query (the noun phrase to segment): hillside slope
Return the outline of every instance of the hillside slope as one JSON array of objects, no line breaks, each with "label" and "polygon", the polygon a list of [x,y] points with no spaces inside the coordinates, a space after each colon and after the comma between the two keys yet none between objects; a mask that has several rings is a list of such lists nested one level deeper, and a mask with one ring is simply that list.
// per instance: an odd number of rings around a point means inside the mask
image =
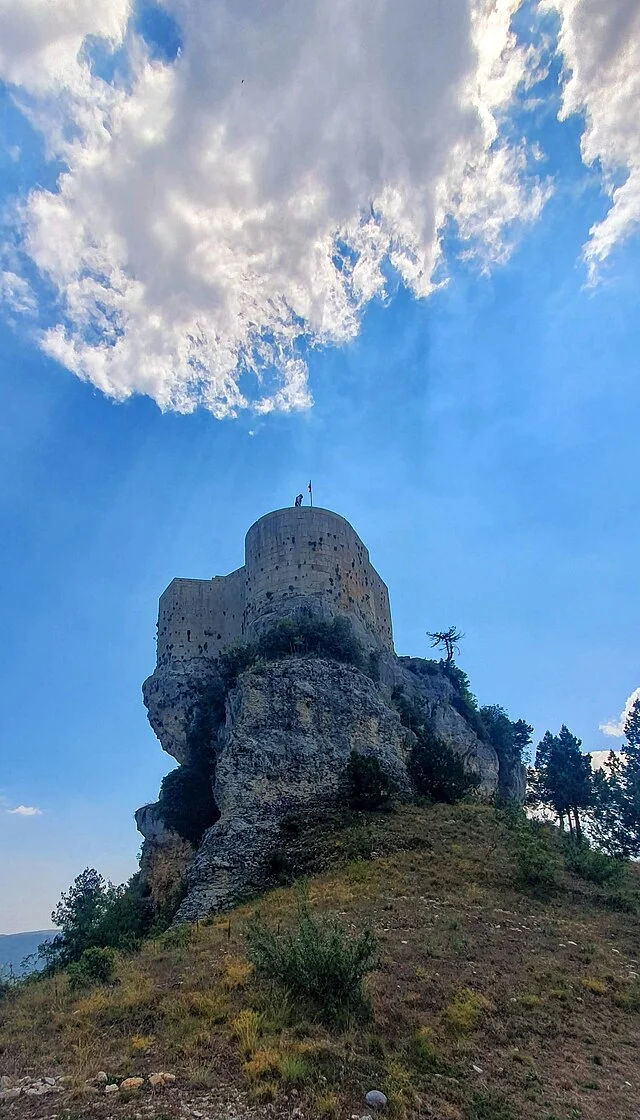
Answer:
[{"label": "hillside slope", "polygon": [[[640,1010],[638,918],[618,909],[640,886],[636,868],[629,868],[625,898],[572,877],[562,866],[558,837],[550,828],[548,843],[558,851],[558,890],[545,901],[515,887],[513,836],[506,816],[483,804],[401,808],[393,813],[354,817],[347,826],[295,840],[306,851],[309,868],[322,861],[328,868],[308,881],[312,910],[334,916],[355,932],[370,924],[378,938],[380,963],[370,979],[371,1017],[332,1030],[308,1019],[289,1002],[261,989],[246,960],[243,925],[256,907],[250,904],[147,943],[138,955],[119,958],[116,984],[72,993],[64,976],[30,984],[0,1003],[0,1072],[10,1077],[51,1075],[67,1077],[60,1093],[6,1101],[7,1117],[115,1117],[160,1120],[177,1117],[347,1117],[364,1114],[363,1093],[373,1087],[389,1096],[388,1115],[466,1120],[636,1120],[640,1088]],[[100,1070],[113,1080],[167,1070],[177,1078],[170,1087],[110,1093],[90,1082]],[[268,923],[287,925],[295,915],[297,888],[288,885],[263,896],[257,905]]]}]

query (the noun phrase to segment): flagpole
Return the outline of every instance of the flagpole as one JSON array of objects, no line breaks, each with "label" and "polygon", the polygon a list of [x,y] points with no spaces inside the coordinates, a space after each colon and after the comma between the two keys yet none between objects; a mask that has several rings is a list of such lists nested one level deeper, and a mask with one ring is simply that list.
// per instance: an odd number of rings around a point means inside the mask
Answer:
[{"label": "flagpole", "polygon": [[313,506],[313,495],[312,486],[312,482],[310,479],[308,488],[310,496],[310,504],[312,508]]}]

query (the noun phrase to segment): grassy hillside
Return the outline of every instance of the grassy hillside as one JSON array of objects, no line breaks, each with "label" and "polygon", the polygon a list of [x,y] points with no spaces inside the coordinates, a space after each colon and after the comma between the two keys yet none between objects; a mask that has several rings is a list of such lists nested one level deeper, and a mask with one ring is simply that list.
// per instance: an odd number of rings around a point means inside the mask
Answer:
[{"label": "grassy hillside", "polygon": [[[117,983],[73,992],[64,975],[28,985],[0,1003],[0,1074],[68,1076],[64,1093],[41,1100],[20,1098],[5,1105],[7,1116],[150,1118],[244,1116],[350,1117],[364,1112],[363,1093],[370,1088],[381,1088],[389,1097],[388,1115],[456,1120],[635,1120],[640,1096],[640,1038],[639,929],[632,899],[640,888],[636,868],[629,868],[623,890],[598,887],[566,871],[557,834],[549,828],[547,842],[557,863],[557,889],[543,899],[516,885],[515,835],[506,816],[485,805],[415,807],[361,817],[327,835],[305,835],[304,846],[310,865],[321,856],[329,868],[308,881],[312,911],[335,916],[354,933],[370,925],[378,938],[379,968],[369,977],[370,1013],[329,1028],[257,981],[248,962],[243,927],[256,907],[247,904],[220,918],[171,932],[133,956],[118,959]],[[88,1083],[101,1070],[114,1080],[165,1070],[177,1076],[173,1087],[109,1095]],[[274,889],[256,904],[269,924],[283,928],[296,919],[296,887]]]}]

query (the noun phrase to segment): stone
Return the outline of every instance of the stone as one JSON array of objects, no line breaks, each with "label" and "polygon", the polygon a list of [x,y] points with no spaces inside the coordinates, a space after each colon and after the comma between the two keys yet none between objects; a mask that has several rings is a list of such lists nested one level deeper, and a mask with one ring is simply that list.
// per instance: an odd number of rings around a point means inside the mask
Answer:
[{"label": "stone", "polygon": [[176,1080],[175,1074],[164,1072],[157,1072],[149,1075],[148,1080],[150,1084],[154,1089],[167,1087],[174,1084]]},{"label": "stone", "polygon": [[105,1085],[105,1094],[110,1095],[119,1092],[119,1086],[114,1083],[109,1083]]},{"label": "stone", "polygon": [[378,1090],[369,1090],[365,1096],[365,1102],[368,1107],[378,1110],[386,1107],[387,1103],[387,1098],[384,1093]]},{"label": "stone", "polygon": [[12,1078],[7,1075],[2,1075],[0,1078],[0,1090],[5,1090],[13,1087],[13,1083]]},{"label": "stone", "polygon": [[19,1087],[7,1087],[7,1088],[0,1090],[0,1101],[9,1101],[18,1098],[21,1094],[23,1090]]},{"label": "stone", "polygon": [[140,1077],[130,1077],[123,1080],[120,1084],[120,1090],[125,1091],[137,1091],[144,1085],[144,1078]]},{"label": "stone", "polygon": [[94,1081],[98,1084],[107,1084],[108,1080],[108,1076],[105,1071],[101,1071],[96,1074]]},{"label": "stone", "polygon": [[33,1084],[24,1090],[25,1095],[32,1096],[44,1096],[56,1091],[56,1088],[43,1082]]}]

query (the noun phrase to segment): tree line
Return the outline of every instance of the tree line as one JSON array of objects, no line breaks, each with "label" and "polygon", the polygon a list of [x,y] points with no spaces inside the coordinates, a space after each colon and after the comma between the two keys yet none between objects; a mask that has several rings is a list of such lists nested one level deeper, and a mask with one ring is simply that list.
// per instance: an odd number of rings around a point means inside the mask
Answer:
[{"label": "tree line", "polygon": [[564,724],[557,735],[547,731],[537,747],[534,766],[528,771],[527,804],[531,810],[551,812],[557,819],[561,829],[566,830],[580,843],[586,835],[595,846],[607,854],[627,859],[640,857],[640,699],[633,705],[624,727],[625,741],[619,752],[610,752],[605,769],[593,770],[590,754],[583,754],[581,742]]}]

